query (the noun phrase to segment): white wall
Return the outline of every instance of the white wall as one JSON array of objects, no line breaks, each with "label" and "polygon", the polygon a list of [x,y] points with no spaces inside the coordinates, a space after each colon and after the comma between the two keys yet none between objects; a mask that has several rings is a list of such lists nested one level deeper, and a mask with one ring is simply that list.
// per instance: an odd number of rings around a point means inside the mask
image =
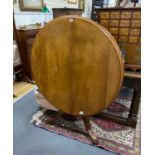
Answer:
[{"label": "white wall", "polygon": [[116,5],[116,1],[118,0],[109,0],[108,5],[108,7],[115,7]]},{"label": "white wall", "polygon": [[[21,25],[25,25],[37,23],[43,23],[45,20],[45,14],[41,12],[38,12],[20,11],[18,2],[14,5],[15,19],[17,28]],[[63,7],[72,8],[78,8],[78,1],[77,4],[70,4],[66,1],[68,0],[44,0],[44,1],[49,9],[50,11],[50,13],[47,13],[46,16],[46,22],[52,19],[53,19],[52,7],[53,8],[65,8]],[[82,15],[83,16],[89,18],[91,17],[92,1],[93,0],[85,0],[85,10]],[[109,0],[109,4],[108,7],[115,7],[116,1],[117,0]],[[141,0],[139,0],[139,4],[138,2],[137,7],[140,7],[141,5]],[[133,6],[133,4],[129,3],[127,7],[129,7]]]},{"label": "white wall", "polygon": [[[20,11],[18,1],[15,5],[14,3],[14,7],[15,19],[17,28],[21,25],[25,25],[37,23],[37,22],[42,23],[45,21],[45,14],[41,12],[34,12],[24,11]],[[45,2],[47,6],[50,11],[50,13],[47,13],[46,16],[46,21],[48,21],[52,19],[53,19],[52,7],[53,8],[65,8],[63,7],[72,8],[78,8],[78,1],[77,4],[70,4],[66,1],[68,0],[44,0],[44,2]],[[91,17],[92,0],[85,0],[85,11],[83,12],[83,16],[88,18]]]},{"label": "white wall", "polygon": [[83,16],[89,18],[91,17],[92,4],[92,0],[85,0],[85,10],[82,15]]}]

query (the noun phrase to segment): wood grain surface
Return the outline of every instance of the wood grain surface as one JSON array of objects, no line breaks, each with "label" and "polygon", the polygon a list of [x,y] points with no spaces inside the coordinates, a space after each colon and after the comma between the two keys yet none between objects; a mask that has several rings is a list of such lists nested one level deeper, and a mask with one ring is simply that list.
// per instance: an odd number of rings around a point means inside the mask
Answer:
[{"label": "wood grain surface", "polygon": [[92,115],[97,113],[101,111],[105,108],[110,105],[117,95],[121,86],[123,77],[123,60],[118,46],[114,39],[106,29],[94,22],[88,19],[82,17],[76,16],[66,16],[60,17],[51,21],[38,33],[33,45],[31,56],[31,60],[33,76],[35,81],[39,88],[39,89],[48,101],[60,110],[66,113],[74,115]]}]

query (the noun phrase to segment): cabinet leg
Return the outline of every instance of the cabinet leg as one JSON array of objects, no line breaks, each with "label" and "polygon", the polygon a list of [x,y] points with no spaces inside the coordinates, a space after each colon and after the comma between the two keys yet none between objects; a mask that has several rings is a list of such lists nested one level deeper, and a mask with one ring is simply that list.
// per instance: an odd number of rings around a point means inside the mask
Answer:
[{"label": "cabinet leg", "polygon": [[129,114],[128,120],[129,124],[130,125],[135,128],[137,123],[137,117],[139,108],[141,93],[141,80],[139,79],[135,79],[134,82],[134,93],[130,109]]}]

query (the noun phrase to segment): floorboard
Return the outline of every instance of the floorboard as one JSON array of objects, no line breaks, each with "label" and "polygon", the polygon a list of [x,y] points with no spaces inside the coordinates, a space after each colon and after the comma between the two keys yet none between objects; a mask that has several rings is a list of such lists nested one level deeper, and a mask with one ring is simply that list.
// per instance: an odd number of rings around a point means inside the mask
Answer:
[{"label": "floorboard", "polygon": [[36,87],[36,85],[26,82],[16,82],[15,84],[14,82],[13,89],[13,93],[16,97],[13,98],[13,101],[14,103],[29,92]]}]

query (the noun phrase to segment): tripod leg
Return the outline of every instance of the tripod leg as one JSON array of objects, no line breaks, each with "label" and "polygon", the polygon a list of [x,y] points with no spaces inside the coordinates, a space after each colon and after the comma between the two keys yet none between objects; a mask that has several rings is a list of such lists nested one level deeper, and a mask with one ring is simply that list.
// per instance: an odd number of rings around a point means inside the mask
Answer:
[{"label": "tripod leg", "polygon": [[90,122],[90,117],[86,116],[84,116],[83,118],[82,116],[86,130],[88,133],[90,137],[92,142],[94,143],[92,144],[97,144],[97,136],[92,132]]},{"label": "tripod leg", "polygon": [[50,117],[46,118],[46,116],[43,120],[43,122],[48,124],[52,124],[61,117],[64,113],[65,112],[59,111],[54,118],[52,117]]}]

